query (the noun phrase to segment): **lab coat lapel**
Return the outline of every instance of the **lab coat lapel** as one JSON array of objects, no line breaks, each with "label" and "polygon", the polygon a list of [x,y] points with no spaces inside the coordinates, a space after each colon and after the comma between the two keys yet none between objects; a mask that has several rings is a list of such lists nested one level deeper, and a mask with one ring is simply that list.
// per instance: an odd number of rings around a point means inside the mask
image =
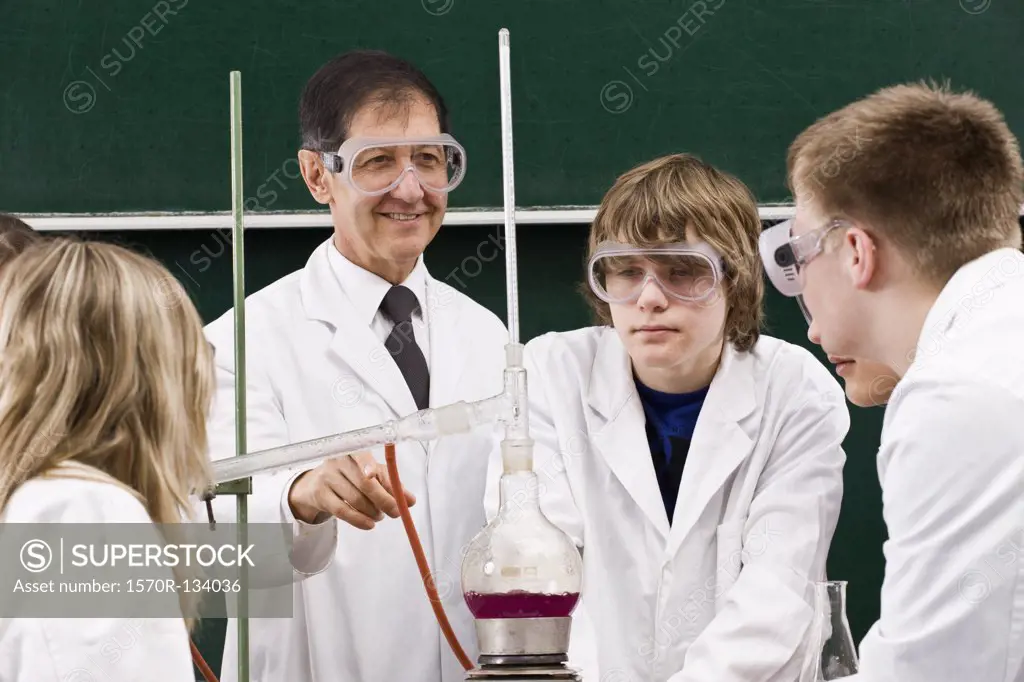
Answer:
[{"label": "lab coat lapel", "polygon": [[749,355],[736,352],[730,343],[726,343],[719,368],[710,386],[698,419],[682,475],[667,551],[668,557],[673,557],[686,537],[703,514],[708,503],[736,469],[752,452],[754,443],[738,423],[756,407],[752,366],[753,360]]},{"label": "lab coat lapel", "polygon": [[641,508],[663,539],[668,537],[669,523],[655,473],[646,433],[646,419],[634,383],[629,357],[614,329],[607,329],[601,337],[591,375],[588,399],[590,406],[597,414],[590,429],[592,442],[636,504]]},{"label": "lab coat lapel", "polygon": [[466,362],[466,353],[462,350],[473,340],[473,329],[460,327],[461,308],[460,300],[453,288],[427,275],[427,316],[430,339],[430,395],[429,404],[433,407],[447,405],[461,400],[459,388]]},{"label": "lab coat lapel", "polygon": [[417,411],[416,404],[400,370],[382,343],[367,324],[360,322],[347,292],[343,291],[331,269],[327,253],[331,241],[327,241],[314,251],[301,274],[300,287],[303,304],[308,318],[328,323],[335,331],[328,348],[345,364],[335,382],[346,382],[346,375],[355,375],[366,384],[369,390],[381,396],[398,417]]},{"label": "lab coat lapel", "polygon": [[[428,330],[430,341],[430,385],[429,406],[434,407],[447,405],[463,399],[459,388],[468,355],[463,350],[468,343],[472,343],[472,329],[460,328],[461,305],[454,289],[428,275],[426,289]],[[433,440],[422,444],[428,453],[433,453],[441,440]]]}]

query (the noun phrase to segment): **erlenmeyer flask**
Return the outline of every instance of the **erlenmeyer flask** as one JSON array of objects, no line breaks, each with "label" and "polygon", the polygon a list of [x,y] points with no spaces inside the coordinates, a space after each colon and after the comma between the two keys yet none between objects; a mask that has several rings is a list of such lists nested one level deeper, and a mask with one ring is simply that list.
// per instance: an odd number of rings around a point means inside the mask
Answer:
[{"label": "erlenmeyer flask", "polygon": [[846,613],[846,581],[820,581],[814,583],[815,595],[814,615],[809,632],[805,662],[799,682],[821,682],[840,679],[856,674],[859,669],[858,657]]}]

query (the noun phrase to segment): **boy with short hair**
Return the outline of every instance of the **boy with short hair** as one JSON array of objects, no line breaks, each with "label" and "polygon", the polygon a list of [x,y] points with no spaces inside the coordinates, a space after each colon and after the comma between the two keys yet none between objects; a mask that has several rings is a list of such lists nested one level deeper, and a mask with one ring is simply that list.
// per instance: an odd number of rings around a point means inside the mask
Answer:
[{"label": "boy with short hair", "polygon": [[[1019,146],[999,111],[990,102],[940,86],[917,84],[886,88],[825,117],[800,134],[789,151],[790,182],[797,190],[795,220],[764,232],[762,256],[777,286],[790,296],[801,296],[811,319],[809,337],[830,355],[871,359],[891,366],[902,376],[886,409],[878,465],[888,536],[880,618],[861,643],[861,680],[911,682],[1024,682],[1024,563],[1018,555],[1024,544],[1024,385],[1024,264],[1017,216],[1024,197],[1024,171]],[[858,138],[858,149],[826,174],[815,171],[844,140]],[[790,285],[782,275],[784,263],[796,277]]]}]

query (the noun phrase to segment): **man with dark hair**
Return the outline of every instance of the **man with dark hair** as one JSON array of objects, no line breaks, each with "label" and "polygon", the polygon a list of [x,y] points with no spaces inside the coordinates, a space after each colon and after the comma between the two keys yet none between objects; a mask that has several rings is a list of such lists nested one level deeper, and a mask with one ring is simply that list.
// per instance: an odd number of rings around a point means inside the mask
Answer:
[{"label": "man with dark hair", "polygon": [[41,241],[43,237],[26,223],[14,215],[6,214],[0,214],[0,268],[34,243]]},{"label": "man with dark hair", "polygon": [[[447,107],[430,81],[410,63],[382,52],[357,50],[332,59],[311,78],[301,95],[300,114],[302,147],[297,156],[311,196],[331,211],[334,235],[314,251],[306,266],[247,298],[247,451],[251,452],[378,424],[426,408],[485,398],[501,392],[507,330],[495,314],[429,275],[422,255],[442,225],[449,194],[465,174],[466,152],[450,134]],[[319,575],[295,584],[292,619],[250,619],[251,681],[260,682],[390,681],[459,682],[465,674],[438,627],[401,523],[383,518],[399,516],[384,464],[382,450],[332,459],[299,470],[254,477],[249,522],[289,522],[299,535],[320,534],[333,560]],[[447,615],[467,655],[476,658],[474,623],[458,588],[463,548],[485,524],[484,492],[491,433],[485,430],[428,443],[399,443],[397,457],[408,502]],[[218,390],[210,431],[212,457],[221,458],[235,454],[233,328],[231,311],[208,326],[208,336],[217,349]],[[229,626],[222,679],[231,682],[236,676],[237,640],[233,621]]]}]

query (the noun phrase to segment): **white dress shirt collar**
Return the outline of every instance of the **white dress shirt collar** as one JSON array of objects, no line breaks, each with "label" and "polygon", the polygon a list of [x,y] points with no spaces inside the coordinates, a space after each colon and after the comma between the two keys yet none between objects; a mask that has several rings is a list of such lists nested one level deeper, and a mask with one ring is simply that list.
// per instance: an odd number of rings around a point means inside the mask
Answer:
[{"label": "white dress shirt collar", "polygon": [[[340,285],[350,299],[361,321],[369,327],[379,311],[380,305],[392,285],[381,277],[355,264],[339,252],[332,238],[328,253],[328,259],[332,270]],[[422,254],[410,274],[402,284],[413,292],[420,306],[419,317],[425,321],[427,308],[426,298],[426,272]]]}]

